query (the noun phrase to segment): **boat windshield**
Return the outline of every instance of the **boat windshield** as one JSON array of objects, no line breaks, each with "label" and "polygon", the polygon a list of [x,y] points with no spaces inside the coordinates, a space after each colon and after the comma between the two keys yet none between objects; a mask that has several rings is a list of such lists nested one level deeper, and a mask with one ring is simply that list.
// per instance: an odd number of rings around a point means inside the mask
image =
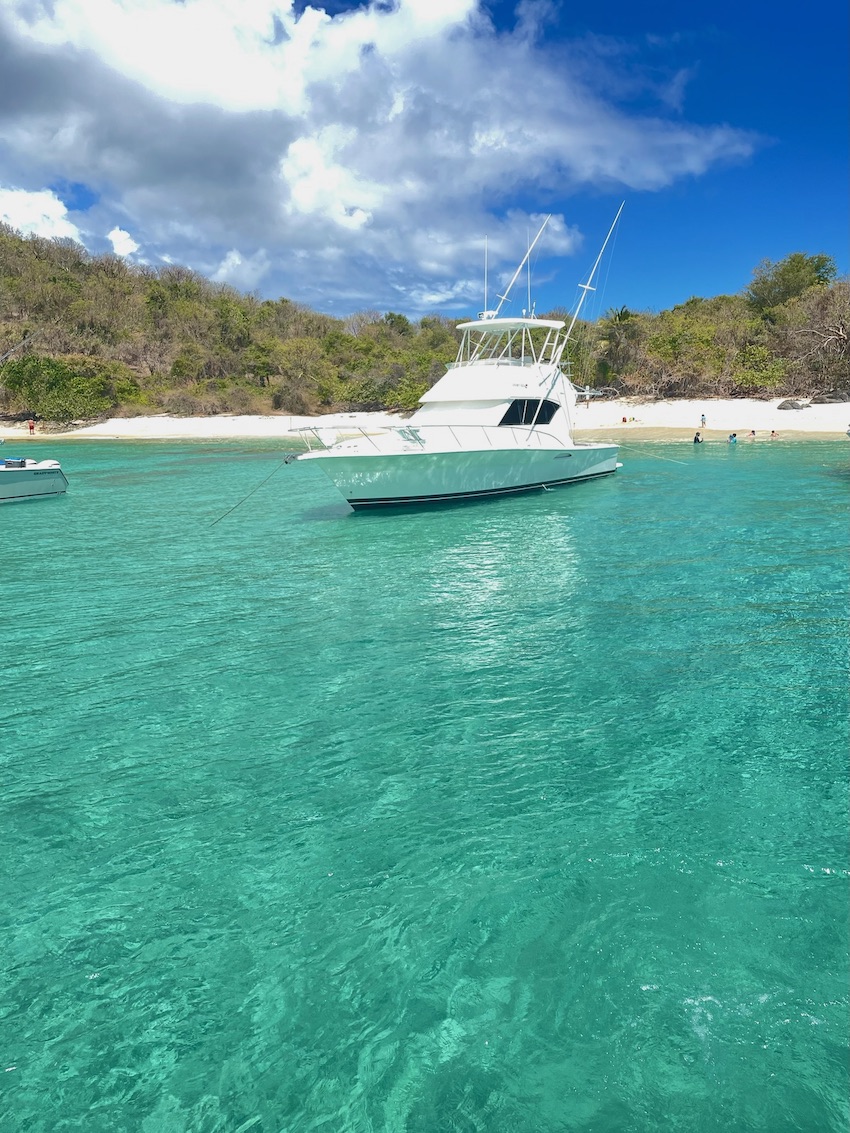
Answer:
[{"label": "boat windshield", "polygon": [[500,421],[499,426],[513,426],[529,424],[536,424],[545,425],[550,423],[559,408],[558,403],[544,399],[518,399],[513,401]]}]

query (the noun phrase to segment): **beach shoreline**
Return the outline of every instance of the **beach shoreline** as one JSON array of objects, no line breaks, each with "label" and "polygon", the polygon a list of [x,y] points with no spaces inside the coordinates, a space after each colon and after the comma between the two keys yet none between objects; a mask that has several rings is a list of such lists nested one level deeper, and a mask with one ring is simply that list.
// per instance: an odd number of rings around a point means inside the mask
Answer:
[{"label": "beach shoreline", "polygon": [[[736,433],[738,441],[748,441],[752,429],[756,440],[769,440],[772,430],[782,439],[845,439],[850,422],[850,403],[811,405],[799,410],[778,410],[781,399],[759,401],[752,399],[688,399],[647,402],[630,398],[577,404],[573,422],[576,440],[621,442],[647,440],[692,442],[697,430],[706,442],[726,441],[729,433]],[[29,434],[26,422],[0,422],[0,438],[26,441],[109,440],[197,440],[300,439],[299,430],[307,428],[330,434],[337,430],[376,429],[405,422],[398,414],[380,413],[345,413],[311,417],[287,415],[219,415],[203,417],[177,417],[165,414],[119,418],[47,432],[39,421],[34,435]]]}]

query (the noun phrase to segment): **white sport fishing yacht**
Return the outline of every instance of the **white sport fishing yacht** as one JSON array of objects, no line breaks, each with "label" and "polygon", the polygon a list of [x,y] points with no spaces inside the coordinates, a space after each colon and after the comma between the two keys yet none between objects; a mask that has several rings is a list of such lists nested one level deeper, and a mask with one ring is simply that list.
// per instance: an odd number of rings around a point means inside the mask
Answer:
[{"label": "white sport fishing yacht", "polygon": [[[545,227],[544,222],[495,311],[484,311],[477,319],[457,326],[462,336],[457,358],[440,380],[420,398],[420,406],[403,425],[360,433],[300,455],[299,460],[314,460],[354,509],[454,501],[543,489],[612,473],[617,469],[617,445],[574,442],[572,433],[577,391],[569,379],[564,352],[621,211],[621,206],[595,263],[570,322],[535,317],[533,311],[520,317],[499,317],[501,308]],[[325,431],[304,430],[323,444]]]},{"label": "white sport fishing yacht", "polygon": [[68,483],[59,463],[54,460],[37,461],[32,458],[0,458],[0,504],[66,493]]}]

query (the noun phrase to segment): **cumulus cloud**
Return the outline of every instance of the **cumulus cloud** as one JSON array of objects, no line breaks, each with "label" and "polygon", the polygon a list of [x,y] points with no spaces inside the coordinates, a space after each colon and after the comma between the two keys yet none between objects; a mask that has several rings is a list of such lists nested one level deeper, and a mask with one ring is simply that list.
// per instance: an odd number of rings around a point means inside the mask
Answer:
[{"label": "cumulus cloud", "polygon": [[127,232],[116,225],[107,235],[112,245],[115,254],[121,256],[127,256],[131,255],[138,250],[139,246]]},{"label": "cumulus cloud", "polygon": [[68,238],[81,242],[81,234],[75,225],[69,220],[67,206],[50,190],[30,191],[0,187],[0,220],[25,234],[32,234],[48,238]]},{"label": "cumulus cloud", "polygon": [[257,289],[269,271],[269,260],[265,251],[261,249],[254,256],[244,257],[236,250],[230,250],[215,270],[211,274],[211,278],[217,282],[223,282],[243,291],[253,291]]},{"label": "cumulus cloud", "polygon": [[[533,218],[513,202],[532,199],[557,213],[546,240],[551,253],[568,254],[580,241],[563,219],[564,205],[578,192],[654,191],[752,153],[757,139],[734,127],[691,125],[684,118],[685,71],[671,66],[667,90],[649,114],[638,66],[627,83],[628,55],[560,41],[552,47],[539,30],[551,9],[525,0],[515,30],[495,30],[478,0],[397,0],[393,6],[378,2],[335,14],[278,0],[7,0],[0,22],[0,63],[6,79],[0,101],[0,142],[13,185],[82,182],[94,188],[98,202],[86,213],[85,238],[90,247],[131,225],[135,247],[150,263],[180,261],[219,279],[344,313],[358,305],[412,310],[435,297],[465,298],[480,267],[485,232],[493,259],[515,260]],[[644,98],[640,111],[627,101],[639,87]]]}]

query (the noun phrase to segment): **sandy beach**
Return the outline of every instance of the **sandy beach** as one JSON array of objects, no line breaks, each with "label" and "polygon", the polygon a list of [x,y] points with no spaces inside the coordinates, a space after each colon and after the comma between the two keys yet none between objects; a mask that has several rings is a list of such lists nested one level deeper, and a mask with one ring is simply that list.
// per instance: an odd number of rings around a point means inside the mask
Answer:
[{"label": "sandy beach", "polygon": [[[737,433],[739,441],[746,441],[753,429],[757,439],[768,440],[773,429],[781,438],[806,437],[845,439],[850,420],[850,403],[809,405],[800,410],[778,410],[780,399],[765,401],[748,399],[643,401],[619,399],[578,404],[575,414],[575,433],[578,440],[692,440],[695,430],[700,429],[705,442],[725,441],[731,432]],[[118,418],[59,431],[37,424],[33,440],[103,439],[108,440],[158,440],[272,438],[297,439],[299,428],[315,427],[330,434],[337,430],[380,427],[399,423],[403,418],[387,413],[343,413],[312,418],[286,415],[182,417],[163,415]],[[26,423],[0,423],[0,438],[30,441]],[[700,426],[703,413],[707,424]]]}]

